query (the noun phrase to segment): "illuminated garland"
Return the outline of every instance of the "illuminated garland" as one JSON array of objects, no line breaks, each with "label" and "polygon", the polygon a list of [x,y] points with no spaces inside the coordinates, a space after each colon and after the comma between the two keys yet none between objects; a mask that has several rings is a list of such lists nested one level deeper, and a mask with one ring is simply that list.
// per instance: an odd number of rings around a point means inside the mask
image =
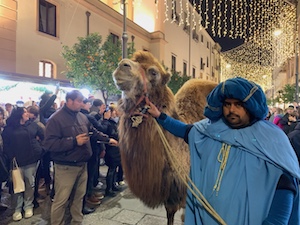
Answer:
[{"label": "illuminated garland", "polygon": [[[192,31],[199,32],[204,28],[211,30],[212,35],[220,37],[241,38],[246,42],[243,45],[229,51],[222,53],[221,74],[222,79],[237,76],[243,76],[257,82],[265,89],[271,88],[272,72],[275,68],[281,67],[289,58],[294,57],[295,51],[295,45],[296,7],[285,0],[188,0],[164,0],[165,9],[164,14],[165,15],[164,22],[169,21],[169,17],[171,23],[177,22],[179,26],[192,26]],[[281,33],[278,37],[273,34],[276,29],[280,29]],[[158,14],[158,0],[155,0],[156,9]],[[172,10],[171,17],[169,16],[170,9]],[[230,69],[228,69],[227,65],[231,65]],[[179,8],[175,5],[179,3]],[[140,2],[143,0],[134,0]]]},{"label": "illuminated garland", "polygon": [[[229,51],[222,53],[222,61],[221,66],[222,76],[222,80],[232,77],[241,76],[254,81],[261,85],[266,90],[272,88],[272,71],[276,68],[283,66],[285,62],[295,54],[295,26],[296,18],[295,7],[281,2],[275,5],[279,8],[268,9],[264,12],[269,12],[270,14],[259,17],[253,15],[253,18],[261,19],[265,24],[258,25],[262,32],[255,30],[254,25],[250,23],[252,27],[251,34],[254,30],[253,36],[249,37],[245,44]],[[280,29],[281,33],[277,37],[274,33],[275,29]],[[272,8],[269,4],[264,6],[267,7]],[[261,6],[258,10],[262,10]]]}]

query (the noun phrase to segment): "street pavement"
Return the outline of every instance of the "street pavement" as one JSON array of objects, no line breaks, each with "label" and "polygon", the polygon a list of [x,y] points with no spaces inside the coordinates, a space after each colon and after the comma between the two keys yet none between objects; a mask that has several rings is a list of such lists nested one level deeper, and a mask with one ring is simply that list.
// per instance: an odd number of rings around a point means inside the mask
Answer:
[{"label": "street pavement", "polygon": [[[96,208],[95,212],[84,216],[83,225],[167,225],[166,212],[164,206],[155,209],[151,209],[147,207],[131,193],[131,191],[126,186],[122,190],[116,197],[105,197],[102,201],[101,205]],[[49,219],[50,215],[51,202],[48,195],[45,199],[40,202],[40,206],[34,210],[34,217],[27,219],[23,219],[17,223],[12,220],[13,209],[10,206],[4,213],[0,213],[0,225],[50,225]],[[182,209],[176,213],[174,225],[182,225],[181,219]],[[100,171],[105,174],[107,167],[105,166],[101,166]],[[5,192],[4,194],[3,193],[5,199]]]}]

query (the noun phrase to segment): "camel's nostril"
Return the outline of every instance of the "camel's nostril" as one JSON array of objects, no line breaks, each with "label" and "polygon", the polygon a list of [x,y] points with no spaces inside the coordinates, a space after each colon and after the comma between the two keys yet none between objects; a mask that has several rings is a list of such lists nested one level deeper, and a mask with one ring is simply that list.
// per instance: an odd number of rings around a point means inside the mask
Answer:
[{"label": "camel's nostril", "polygon": [[126,67],[131,68],[130,64],[126,63],[123,63],[123,66]]}]

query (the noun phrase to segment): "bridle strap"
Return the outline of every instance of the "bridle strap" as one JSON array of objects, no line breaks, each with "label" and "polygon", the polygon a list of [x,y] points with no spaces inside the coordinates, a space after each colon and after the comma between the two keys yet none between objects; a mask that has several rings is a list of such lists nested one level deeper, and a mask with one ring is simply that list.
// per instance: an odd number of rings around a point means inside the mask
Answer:
[{"label": "bridle strap", "polygon": [[[150,105],[149,104],[149,100],[148,96],[147,85],[145,71],[141,66],[140,69],[139,69],[141,73],[143,81],[143,93],[140,97],[135,105],[130,112],[130,116],[132,116],[137,106],[144,100],[145,100],[146,104]],[[146,117],[146,115],[142,113],[139,114],[142,115]]]}]

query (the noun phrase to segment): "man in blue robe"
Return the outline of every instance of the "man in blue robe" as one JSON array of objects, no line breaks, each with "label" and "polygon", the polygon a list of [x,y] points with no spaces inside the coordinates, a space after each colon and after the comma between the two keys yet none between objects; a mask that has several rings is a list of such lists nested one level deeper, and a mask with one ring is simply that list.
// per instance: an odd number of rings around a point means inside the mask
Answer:
[{"label": "man in blue robe", "polygon": [[[209,94],[204,114],[207,118],[192,125],[185,124],[162,113],[151,103],[148,112],[167,130],[177,136],[184,138],[189,145],[191,157],[190,178],[209,203],[227,225],[283,225],[287,224],[294,225],[299,225],[299,185],[300,171],[296,155],[286,135],[275,125],[265,120],[268,110],[264,93],[258,85],[243,78],[233,78],[221,83]],[[185,225],[215,225],[220,224],[198,201],[188,190],[185,220]]]}]

